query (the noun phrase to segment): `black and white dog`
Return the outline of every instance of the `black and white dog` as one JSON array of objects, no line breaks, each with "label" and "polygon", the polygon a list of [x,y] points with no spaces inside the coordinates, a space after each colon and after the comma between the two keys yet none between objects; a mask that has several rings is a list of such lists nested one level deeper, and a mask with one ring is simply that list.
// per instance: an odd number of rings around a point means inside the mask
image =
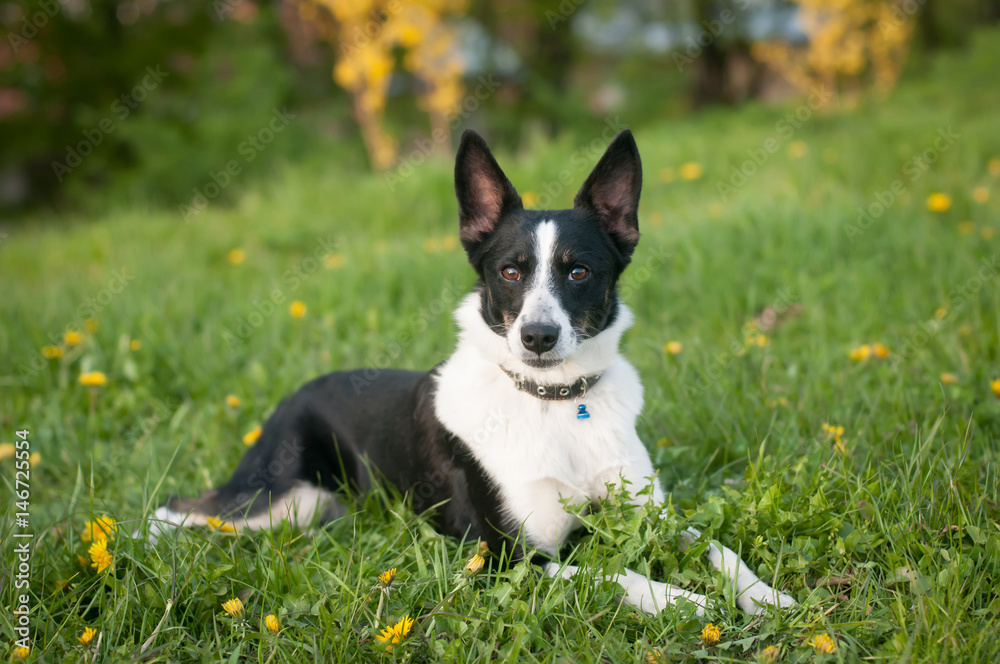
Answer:
[{"label": "black and white dog", "polygon": [[[459,146],[455,171],[461,241],[480,279],[454,313],[461,331],[455,354],[428,373],[384,370],[371,382],[359,371],[336,372],[311,381],[280,404],[228,482],[196,499],[172,499],[155,513],[153,537],[172,525],[205,524],[210,515],[233,521],[242,528],[261,528],[287,519],[299,525],[340,517],[346,511],[333,492],[345,487],[364,492],[372,483],[370,466],[401,491],[409,493],[418,512],[437,505],[434,517],[441,533],[485,539],[493,552],[511,551],[515,560],[532,547],[547,575],[572,576],[578,569],[550,561],[577,523],[561,501],[592,504],[625,479],[635,493],[655,481],[653,464],[634,427],[644,401],[638,373],[618,351],[621,336],[632,322],[632,312],[618,299],[616,284],[637,245],[641,166],[638,149],[629,130],[618,134],[583,185],[570,210],[529,211],[479,135],[466,130]],[[730,549],[711,544],[708,558],[735,586],[740,607],[757,613],[767,605],[791,606],[793,600],[760,580]],[[629,571],[612,579],[623,587],[626,602],[652,613],[682,597],[704,609],[706,598]],[[666,496],[656,482],[651,498],[661,504]]]}]

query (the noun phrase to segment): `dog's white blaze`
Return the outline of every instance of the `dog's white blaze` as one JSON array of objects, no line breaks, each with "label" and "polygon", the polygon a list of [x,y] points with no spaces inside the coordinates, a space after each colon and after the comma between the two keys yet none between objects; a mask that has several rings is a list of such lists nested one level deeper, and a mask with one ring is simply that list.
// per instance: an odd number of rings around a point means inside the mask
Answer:
[{"label": "dog's white blaze", "polygon": [[525,349],[521,341],[521,330],[524,325],[530,323],[543,323],[556,325],[559,329],[559,337],[556,346],[547,354],[555,358],[563,358],[571,355],[575,349],[576,341],[569,317],[556,296],[554,288],[554,271],[557,227],[554,221],[548,220],[540,223],[535,229],[534,245],[536,268],[519,314],[507,336],[507,341],[512,352],[520,359],[537,358],[536,353]]}]

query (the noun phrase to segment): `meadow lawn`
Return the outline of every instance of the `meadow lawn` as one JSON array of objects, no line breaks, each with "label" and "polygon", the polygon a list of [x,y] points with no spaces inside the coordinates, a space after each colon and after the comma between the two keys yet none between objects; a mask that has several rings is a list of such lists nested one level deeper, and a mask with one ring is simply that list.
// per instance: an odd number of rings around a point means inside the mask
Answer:
[{"label": "meadow lawn", "polygon": [[[252,536],[196,527],[152,546],[127,535],[171,494],[195,495],[225,479],[246,449],[243,440],[284,396],[315,375],[336,369],[375,365],[428,369],[450,353],[456,332],[449,311],[475,280],[459,246],[450,159],[428,161],[390,188],[383,176],[347,169],[331,154],[282,168],[271,180],[242,183],[236,206],[214,203],[185,221],[179,210],[117,203],[99,214],[36,218],[0,239],[0,442],[12,444],[30,431],[30,528],[15,523],[15,460],[7,446],[0,469],[9,517],[3,523],[2,654],[14,649],[16,533],[34,532],[28,591],[33,661],[518,661],[531,662],[754,661],[768,645],[779,648],[781,661],[1000,662],[1000,382],[998,247],[1000,243],[1000,33],[981,33],[973,49],[927,61],[887,99],[850,110],[817,112],[804,102],[715,111],[635,130],[645,169],[639,249],[620,289],[637,316],[623,349],[644,378],[646,406],[639,427],[672,498],[669,512],[629,511],[616,495],[567,548],[567,559],[603,572],[629,567],[723,600],[704,620],[682,605],[649,617],[621,604],[617,585],[542,579],[527,565],[500,572],[494,555],[476,575],[462,571],[479,543],[443,538],[392,491],[353,500],[351,516],[307,533],[283,527]],[[592,132],[497,157],[527,201],[554,191],[551,207],[566,207],[603,148],[599,121]],[[739,552],[762,576],[798,599],[797,608],[751,617],[736,609],[718,574],[700,559],[703,546],[684,552],[677,533],[692,524]],[[388,649],[376,636],[406,616],[416,619],[406,639]],[[103,515],[119,524],[108,540],[84,524]],[[718,644],[705,644],[701,634],[709,621],[721,631]],[[245,608],[235,619],[222,609],[235,596]],[[88,646],[78,641],[87,626],[98,631]],[[264,623],[270,613],[281,623],[276,635]],[[388,590],[377,576],[398,570]],[[835,651],[817,653],[827,635]]]}]

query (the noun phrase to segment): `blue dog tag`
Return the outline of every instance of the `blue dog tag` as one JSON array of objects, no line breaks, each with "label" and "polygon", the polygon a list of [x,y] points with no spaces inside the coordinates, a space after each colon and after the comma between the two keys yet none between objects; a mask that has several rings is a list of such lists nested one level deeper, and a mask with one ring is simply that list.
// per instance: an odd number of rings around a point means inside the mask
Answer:
[{"label": "blue dog tag", "polygon": [[586,411],[586,405],[580,404],[578,407],[577,419],[586,419],[590,418],[590,414]]}]

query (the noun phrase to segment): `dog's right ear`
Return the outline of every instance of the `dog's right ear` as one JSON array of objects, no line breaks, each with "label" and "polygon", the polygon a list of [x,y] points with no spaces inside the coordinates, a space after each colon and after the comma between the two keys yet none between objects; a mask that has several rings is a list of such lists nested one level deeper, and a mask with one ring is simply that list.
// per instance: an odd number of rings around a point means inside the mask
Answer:
[{"label": "dog's right ear", "polygon": [[506,214],[523,208],[520,196],[498,165],[483,138],[474,131],[466,130],[462,136],[456,159],[455,174],[455,188],[459,206],[460,226],[460,239],[467,252],[471,254],[494,229],[499,220]]}]

